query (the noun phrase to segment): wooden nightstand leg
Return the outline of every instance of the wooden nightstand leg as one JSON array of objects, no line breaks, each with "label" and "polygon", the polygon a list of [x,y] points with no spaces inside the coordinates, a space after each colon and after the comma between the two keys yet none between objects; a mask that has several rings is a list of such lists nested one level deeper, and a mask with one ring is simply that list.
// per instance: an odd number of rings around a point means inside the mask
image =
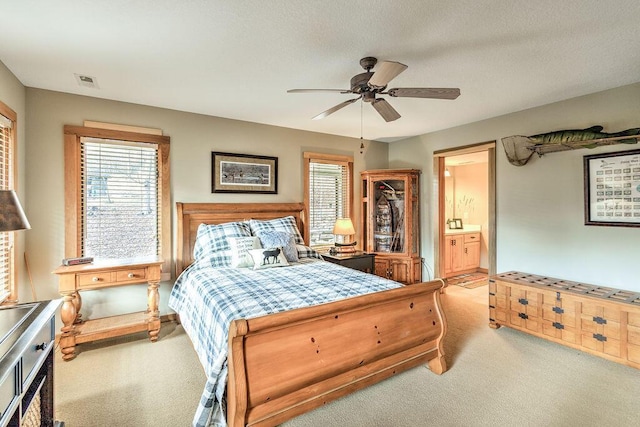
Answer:
[{"label": "wooden nightstand leg", "polygon": [[153,342],[157,341],[160,329],[160,321],[158,305],[159,305],[159,293],[158,291],[159,281],[155,281],[153,282],[149,282],[148,287],[148,307],[147,311],[148,317],[148,331],[150,340]]},{"label": "wooden nightstand leg", "polygon": [[75,301],[77,297],[76,292],[72,292],[63,294],[63,301],[60,314],[64,325],[61,329],[60,346],[63,360],[68,361],[76,357],[75,350],[76,343],[75,336],[75,329],[74,324],[77,317],[77,313]]}]

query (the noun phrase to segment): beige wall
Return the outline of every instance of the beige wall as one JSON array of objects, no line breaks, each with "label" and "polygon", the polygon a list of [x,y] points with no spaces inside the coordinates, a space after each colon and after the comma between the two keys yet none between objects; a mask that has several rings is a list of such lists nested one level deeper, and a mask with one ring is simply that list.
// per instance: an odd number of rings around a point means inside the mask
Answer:
[{"label": "beige wall", "polygon": [[[239,121],[43,90],[27,88],[27,112],[28,110],[26,164],[28,197],[26,207],[33,229],[28,236],[27,243],[33,277],[38,286],[38,298],[53,298],[57,296],[57,282],[50,272],[59,265],[64,255],[64,194],[63,129],[64,124],[82,125],[84,120],[91,120],[162,129],[171,139],[171,177],[172,215],[175,215],[175,202],[299,202],[303,201],[302,152],[309,151],[349,155],[354,157],[356,195],[360,193],[359,171],[369,168],[383,168],[387,166],[388,144],[367,141],[364,154],[360,154],[360,140]],[[243,153],[278,157],[278,195],[211,194],[211,151]],[[85,316],[94,317],[145,308],[146,289],[142,285],[123,288],[87,292],[83,294]],[[167,312],[166,304],[171,283],[164,283],[161,288],[161,313]],[[355,207],[359,216],[359,206],[356,199]],[[175,225],[172,233],[175,240]]]},{"label": "beige wall", "polygon": [[496,141],[497,209],[497,272],[516,270],[632,290],[640,292],[640,284],[637,280],[637,267],[640,244],[640,228],[584,226],[583,155],[640,148],[638,145],[616,145],[589,150],[583,149],[548,154],[540,158],[535,155],[527,165],[518,168],[508,163],[500,139],[512,135],[530,135],[564,129],[580,129],[600,124],[609,133],[640,126],[640,83],[623,87],[547,105],[401,141],[390,145],[389,156],[389,167],[414,167],[422,169],[422,254],[429,265],[433,267],[437,208],[434,187],[432,157],[434,151],[489,141]]}]

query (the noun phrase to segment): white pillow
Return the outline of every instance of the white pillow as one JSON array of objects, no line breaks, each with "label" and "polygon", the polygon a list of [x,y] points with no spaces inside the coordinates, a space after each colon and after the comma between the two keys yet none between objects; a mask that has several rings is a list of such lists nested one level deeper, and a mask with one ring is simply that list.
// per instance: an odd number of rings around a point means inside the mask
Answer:
[{"label": "white pillow", "polygon": [[274,248],[270,248],[256,249],[248,250],[254,264],[253,266],[254,270],[276,267],[288,266],[288,263],[281,247]]},{"label": "white pillow", "polygon": [[280,231],[262,231],[256,234],[262,246],[260,247],[281,247],[288,262],[296,262],[299,260],[298,253],[294,237],[291,233]]},{"label": "white pillow", "polygon": [[262,248],[258,237],[229,237],[228,240],[231,250],[231,267],[238,268],[249,267],[253,267],[253,260],[249,254],[249,250]]}]

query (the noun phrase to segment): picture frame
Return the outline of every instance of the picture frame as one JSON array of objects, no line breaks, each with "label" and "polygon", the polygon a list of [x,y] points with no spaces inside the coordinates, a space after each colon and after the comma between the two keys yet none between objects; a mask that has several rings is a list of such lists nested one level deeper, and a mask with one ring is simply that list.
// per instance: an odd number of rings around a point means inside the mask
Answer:
[{"label": "picture frame", "polygon": [[640,149],[584,156],[584,205],[585,225],[606,226],[640,227]]},{"label": "picture frame", "polygon": [[277,194],[278,164],[278,157],[220,152],[211,152],[212,174],[212,193],[246,193]]},{"label": "picture frame", "polygon": [[449,221],[449,229],[463,229],[463,226],[462,219],[458,218],[454,218]]}]

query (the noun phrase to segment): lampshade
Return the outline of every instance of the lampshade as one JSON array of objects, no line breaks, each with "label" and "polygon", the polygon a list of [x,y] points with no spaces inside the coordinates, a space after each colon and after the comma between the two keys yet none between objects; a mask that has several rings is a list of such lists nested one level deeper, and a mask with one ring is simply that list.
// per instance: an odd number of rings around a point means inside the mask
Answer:
[{"label": "lampshade", "polygon": [[445,168],[444,176],[446,177],[450,177],[451,175],[451,173],[450,173],[448,168]]},{"label": "lampshade", "polygon": [[14,190],[0,190],[0,232],[17,230],[30,229],[31,227],[21,206],[17,196]]},{"label": "lampshade", "polygon": [[350,218],[338,218],[335,223],[333,230],[333,234],[338,235],[355,235],[355,230],[352,222]]}]

